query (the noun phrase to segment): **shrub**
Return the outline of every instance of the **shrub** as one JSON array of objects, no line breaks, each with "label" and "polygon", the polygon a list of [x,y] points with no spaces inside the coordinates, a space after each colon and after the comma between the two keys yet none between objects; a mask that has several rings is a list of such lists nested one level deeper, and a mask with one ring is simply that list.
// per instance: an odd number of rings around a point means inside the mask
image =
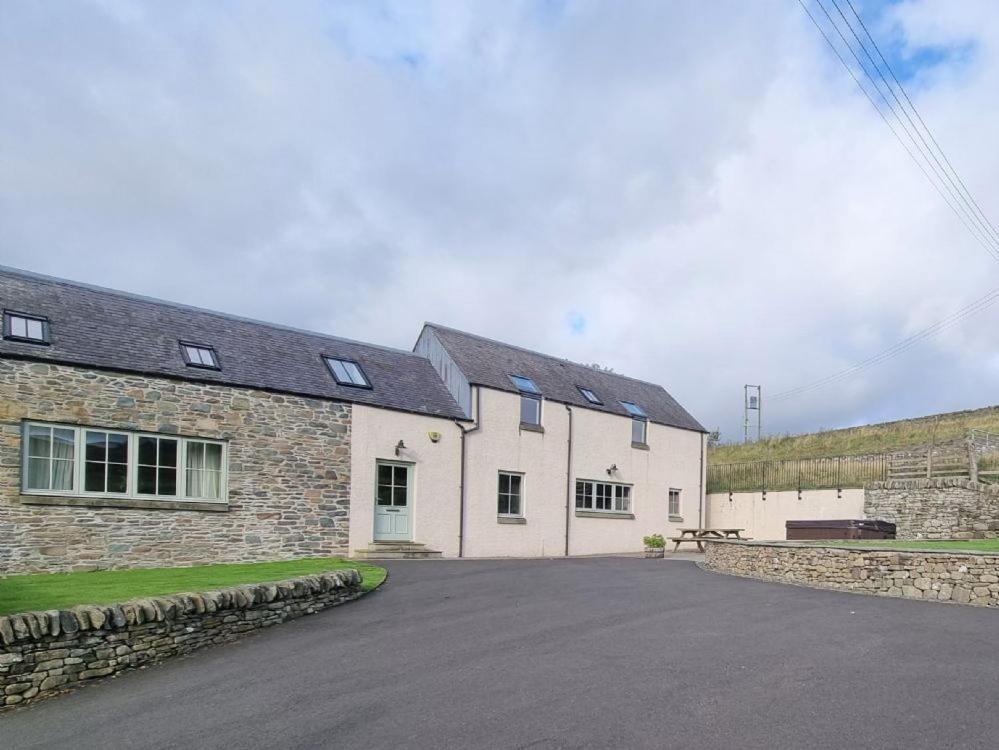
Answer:
[{"label": "shrub", "polygon": [[643,541],[646,547],[653,548],[665,548],[665,539],[662,534],[657,533],[643,537]]}]

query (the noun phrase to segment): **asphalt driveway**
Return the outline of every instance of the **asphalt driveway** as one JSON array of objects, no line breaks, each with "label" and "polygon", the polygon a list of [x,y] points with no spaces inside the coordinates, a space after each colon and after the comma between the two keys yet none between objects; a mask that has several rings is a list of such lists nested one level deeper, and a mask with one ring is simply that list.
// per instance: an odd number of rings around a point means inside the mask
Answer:
[{"label": "asphalt driveway", "polygon": [[796,588],[707,573],[689,562],[613,558],[539,561],[410,561],[389,563],[390,577],[383,589],[356,602],[167,664],[127,674],[0,716],[0,748],[151,748],[733,748],[994,748],[999,742],[999,612]]}]

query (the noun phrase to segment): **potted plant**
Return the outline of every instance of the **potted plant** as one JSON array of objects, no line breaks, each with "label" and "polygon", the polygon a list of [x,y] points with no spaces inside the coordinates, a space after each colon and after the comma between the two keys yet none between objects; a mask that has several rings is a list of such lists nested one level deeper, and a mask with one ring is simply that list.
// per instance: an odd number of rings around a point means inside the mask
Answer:
[{"label": "potted plant", "polygon": [[665,550],[665,540],[662,534],[655,533],[642,538],[645,545],[645,558],[663,558]]}]

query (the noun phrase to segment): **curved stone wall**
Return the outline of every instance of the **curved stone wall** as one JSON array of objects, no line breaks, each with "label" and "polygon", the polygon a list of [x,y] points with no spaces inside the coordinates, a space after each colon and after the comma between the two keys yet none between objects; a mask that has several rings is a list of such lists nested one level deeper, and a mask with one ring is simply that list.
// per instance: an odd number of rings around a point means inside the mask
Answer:
[{"label": "curved stone wall", "polygon": [[772,581],[837,589],[875,595],[952,602],[982,606],[999,606],[999,554],[908,550],[853,546],[845,547],[788,542],[756,542],[714,541],[707,545],[704,565],[706,569]]},{"label": "curved stone wall", "polygon": [[188,653],[202,647],[234,640],[242,634],[312,613],[357,598],[361,593],[361,577],[357,570],[347,569],[282,581],[238,586],[212,591],[137,599],[118,604],[97,606],[85,605],[68,609],[0,616],[0,705],[12,705],[141,665]]}]

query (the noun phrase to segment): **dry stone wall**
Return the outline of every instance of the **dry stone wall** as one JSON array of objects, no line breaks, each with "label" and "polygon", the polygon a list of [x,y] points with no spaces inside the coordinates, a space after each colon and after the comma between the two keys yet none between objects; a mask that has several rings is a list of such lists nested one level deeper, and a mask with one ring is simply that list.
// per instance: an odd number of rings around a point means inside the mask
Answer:
[{"label": "dry stone wall", "polygon": [[348,569],[283,581],[233,587],[220,590],[141,599],[105,606],[78,606],[71,609],[27,613],[0,617],[0,705],[12,706],[92,679],[109,676],[127,669],[195,651],[202,647],[231,641],[248,632],[316,612],[361,596],[361,576],[356,570]]},{"label": "dry stone wall", "polygon": [[777,543],[720,541],[708,543],[704,565],[711,570],[772,581],[838,589],[884,596],[952,602],[992,607],[999,606],[999,554],[910,551],[892,549],[830,547],[790,542]]},{"label": "dry stone wall", "polygon": [[887,521],[896,524],[896,538],[904,540],[994,538],[999,536],[999,487],[961,479],[946,479],[898,480],[869,484],[865,489],[864,512],[867,518]]},{"label": "dry stone wall", "polygon": [[[349,404],[214,385],[0,358],[0,574],[249,561],[346,554],[348,541],[351,411]],[[36,505],[37,498],[19,494],[23,419],[226,440],[228,444],[228,505],[195,511],[193,506],[146,508],[77,507],[55,498],[56,505]]]}]

